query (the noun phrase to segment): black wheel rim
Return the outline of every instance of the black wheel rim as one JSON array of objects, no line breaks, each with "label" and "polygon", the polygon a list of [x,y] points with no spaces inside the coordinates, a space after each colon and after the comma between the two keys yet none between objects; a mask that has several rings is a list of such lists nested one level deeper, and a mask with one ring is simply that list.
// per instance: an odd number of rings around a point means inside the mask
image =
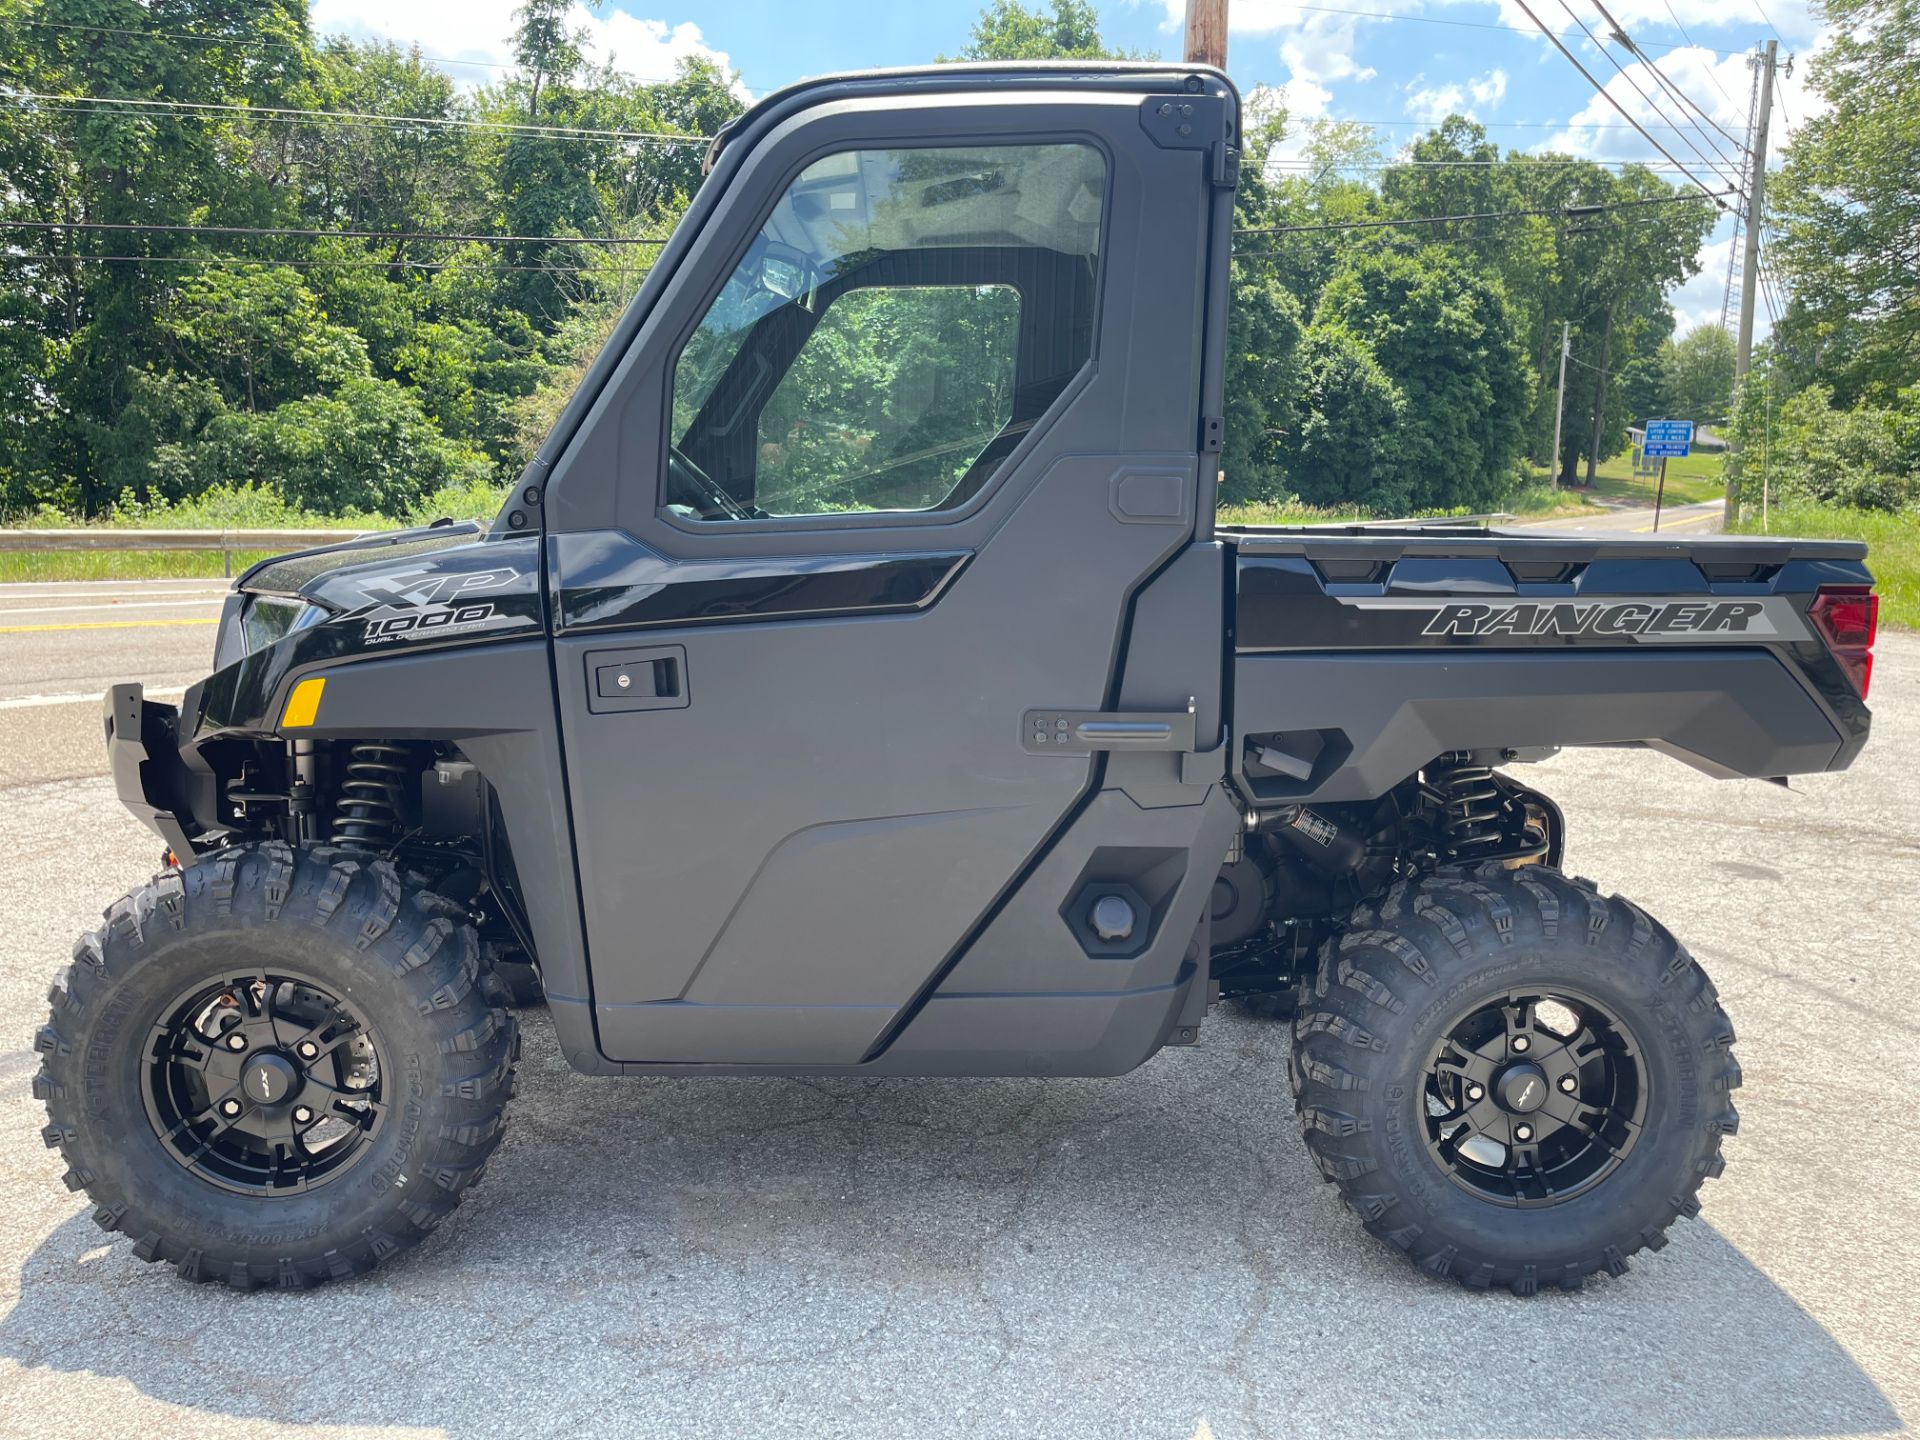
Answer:
[{"label": "black wheel rim", "polygon": [[1589,1192],[1618,1168],[1640,1138],[1646,1115],[1647,1078],[1639,1046],[1621,1018],[1592,997],[1569,990],[1514,990],[1478,1005],[1452,1025],[1429,1057],[1422,1102],[1426,1150],[1453,1182],[1490,1203],[1519,1208],[1552,1206]]},{"label": "black wheel rim", "polygon": [[230,974],[186,991],[165,1008],[150,1032],[141,1075],[146,1113],[164,1149],[181,1166],[221,1189],[254,1195],[297,1195],[336,1178],[362,1159],[383,1121],[385,1067],[372,1030],[358,1010],[309,977],[263,968]]}]

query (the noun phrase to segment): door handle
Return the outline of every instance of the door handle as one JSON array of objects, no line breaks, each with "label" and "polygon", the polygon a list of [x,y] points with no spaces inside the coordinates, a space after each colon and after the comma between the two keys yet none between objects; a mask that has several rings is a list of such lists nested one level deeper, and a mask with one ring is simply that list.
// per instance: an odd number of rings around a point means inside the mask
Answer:
[{"label": "door handle", "polygon": [[617,650],[593,650],[585,654],[585,675],[589,712],[598,713],[684,708],[690,704],[684,646],[674,645]]},{"label": "door handle", "polygon": [[1136,750],[1190,752],[1196,749],[1196,713],[1194,697],[1190,697],[1184,711],[1150,712],[1115,712],[1039,709],[1026,712],[1022,722],[1022,745],[1031,754],[1082,756],[1098,751]]}]

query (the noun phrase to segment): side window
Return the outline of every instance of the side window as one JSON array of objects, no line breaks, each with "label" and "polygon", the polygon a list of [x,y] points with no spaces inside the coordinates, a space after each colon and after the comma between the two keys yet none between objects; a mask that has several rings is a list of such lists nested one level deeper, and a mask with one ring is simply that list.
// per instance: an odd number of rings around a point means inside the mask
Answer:
[{"label": "side window", "polygon": [[1008,453],[1091,356],[1095,283],[1106,168],[1098,151],[1080,143],[841,152],[813,163],[792,183],[675,361],[664,505],[683,520],[714,521],[872,511],[936,511],[960,505],[984,488]]}]

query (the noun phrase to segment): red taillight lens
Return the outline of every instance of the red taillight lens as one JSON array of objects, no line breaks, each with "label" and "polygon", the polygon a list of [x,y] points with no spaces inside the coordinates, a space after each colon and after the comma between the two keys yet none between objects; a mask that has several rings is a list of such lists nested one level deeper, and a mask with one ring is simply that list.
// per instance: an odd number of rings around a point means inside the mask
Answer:
[{"label": "red taillight lens", "polygon": [[1822,587],[1809,610],[1809,617],[1826,642],[1831,652],[1865,699],[1868,692],[1873,664],[1872,648],[1876,637],[1879,597],[1863,586]]}]

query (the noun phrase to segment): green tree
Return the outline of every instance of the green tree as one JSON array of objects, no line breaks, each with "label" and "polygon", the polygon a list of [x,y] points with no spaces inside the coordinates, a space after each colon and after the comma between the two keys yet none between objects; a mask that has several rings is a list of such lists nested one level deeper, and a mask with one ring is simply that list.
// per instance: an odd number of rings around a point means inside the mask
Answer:
[{"label": "green tree", "polygon": [[958,58],[971,61],[996,61],[1064,58],[1130,58],[1126,54],[1108,49],[1100,33],[1097,9],[1087,0],[1051,0],[1050,9],[1030,9],[1015,0],[996,0],[977,17],[968,42]]},{"label": "green tree", "polygon": [[1369,345],[1336,323],[1317,323],[1306,332],[1301,348],[1302,399],[1298,424],[1275,441],[1280,470],[1290,491],[1309,504],[1333,507],[1365,507],[1380,513],[1405,513],[1417,505],[1413,475],[1405,463],[1400,443],[1408,408],[1405,395],[1376,360]]},{"label": "green tree", "polygon": [[366,344],[357,333],[331,323],[298,273],[285,267],[210,268],[187,277],[155,316],[156,328],[170,343],[180,372],[210,380],[227,404],[253,412],[369,372]]},{"label": "green tree", "polygon": [[1413,508],[1485,507],[1511,488],[1524,447],[1535,382],[1499,281],[1435,245],[1409,255],[1384,249],[1356,252],[1333,277],[1320,297],[1314,327],[1338,326],[1363,342],[1406,400],[1397,447],[1406,468],[1406,503]]},{"label": "green tree", "polygon": [[[1660,407],[1667,412],[1666,418],[1687,418],[1702,423],[1719,423],[1727,418],[1731,410],[1735,373],[1735,348],[1732,336],[1718,324],[1703,324],[1662,347]],[[1664,418],[1642,413],[1637,418]]]},{"label": "green tree", "polygon": [[1782,171],[1767,193],[1771,211],[1781,229],[1773,255],[1793,297],[1782,325],[1784,350],[1801,355],[1798,379],[1824,378],[1843,407],[1865,397],[1885,405],[1899,389],[1920,380],[1920,124],[1920,7],[1911,0],[1823,0],[1819,7],[1829,38],[1811,61],[1809,83],[1825,106],[1803,120],[1786,149]]}]

